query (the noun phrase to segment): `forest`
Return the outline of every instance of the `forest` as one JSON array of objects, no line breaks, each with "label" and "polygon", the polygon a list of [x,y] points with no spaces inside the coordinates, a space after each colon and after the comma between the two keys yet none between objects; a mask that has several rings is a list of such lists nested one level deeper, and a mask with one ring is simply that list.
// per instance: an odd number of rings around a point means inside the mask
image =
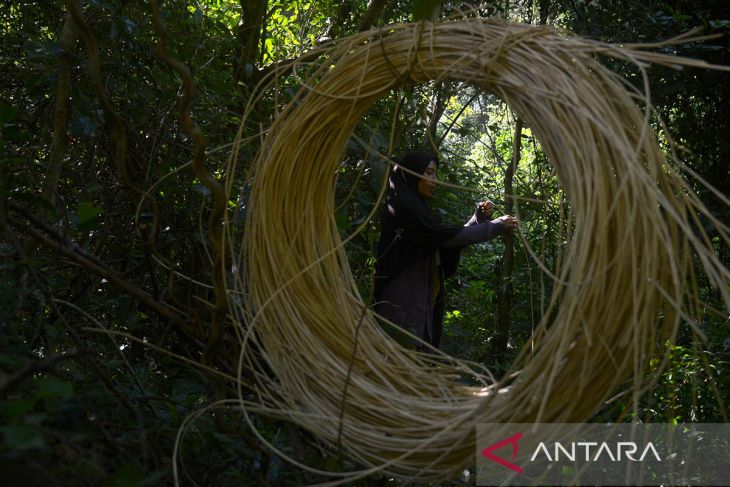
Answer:
[{"label": "forest", "polygon": [[[309,485],[341,478],[321,474],[362,470],[364,462],[281,415],[252,412],[217,405],[256,400],[256,386],[275,374],[260,361],[240,367],[241,340],[251,315],[231,312],[238,304],[237,261],[250,214],[246,204],[257,182],[252,168],[272,124],[298,100],[328,46],[339,46],[350,36],[370,32],[377,36],[394,24],[449,22],[463,17],[521,23],[618,45],[648,43],[658,52],[730,67],[730,4],[725,0],[341,0],[219,0],[130,2],[123,0],[0,0],[0,477],[4,486],[73,485],[130,486],[165,485]],[[517,233],[463,250],[457,273],[446,281],[447,299],[441,348],[446,354],[483,366],[498,378],[508,372],[545,317],[555,313],[552,275],[563,263],[575,230],[572,202],[535,132],[500,95],[468,82],[439,78],[425,83],[406,82],[372,104],[344,147],[334,181],[334,223],[342,239],[352,277],[363,300],[372,295],[381,198],[390,163],[411,150],[428,150],[440,154],[439,186],[430,204],[442,221],[463,225],[479,201],[492,200],[499,215],[518,214],[521,224]],[[617,398],[594,412],[591,421],[614,420],[665,423],[727,423],[730,400],[730,314],[720,290],[702,270],[701,258],[695,256],[692,275],[702,305],[698,320],[682,319],[673,339],[654,344],[658,355],[641,366],[656,377],[639,398],[613,390]],[[730,72],[717,69],[630,64],[613,58],[598,59],[638,91],[650,87],[651,119],[661,149],[681,162],[692,189],[715,219],[730,226]],[[730,247],[710,219],[697,216],[715,255],[725,268],[730,268]],[[378,469],[355,481],[359,485],[401,485],[409,478]],[[438,485],[474,485],[469,470]],[[690,32],[696,37],[666,46],[661,42]],[[281,239],[295,238],[282,226]]]}]

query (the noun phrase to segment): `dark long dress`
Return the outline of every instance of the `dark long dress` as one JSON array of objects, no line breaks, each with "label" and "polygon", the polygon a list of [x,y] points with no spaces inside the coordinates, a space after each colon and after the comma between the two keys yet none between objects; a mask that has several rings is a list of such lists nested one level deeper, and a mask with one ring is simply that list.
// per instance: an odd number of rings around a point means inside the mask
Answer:
[{"label": "dark long dress", "polygon": [[504,230],[503,222],[476,223],[476,217],[472,217],[467,225],[441,248],[435,249],[423,258],[413,263],[391,278],[384,284],[375,305],[376,312],[384,318],[411,332],[426,342],[438,348],[442,331],[444,312],[444,269],[440,264],[441,252],[458,251],[465,246],[490,240],[502,234]]}]

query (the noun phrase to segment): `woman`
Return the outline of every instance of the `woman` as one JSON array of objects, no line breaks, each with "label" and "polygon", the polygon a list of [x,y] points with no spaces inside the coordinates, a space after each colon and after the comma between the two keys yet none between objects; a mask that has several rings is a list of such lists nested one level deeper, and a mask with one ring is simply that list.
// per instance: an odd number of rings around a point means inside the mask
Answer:
[{"label": "woman", "polygon": [[380,239],[378,243],[374,294],[376,312],[388,320],[410,331],[438,349],[441,334],[444,310],[444,296],[443,281],[455,272],[462,247],[490,240],[518,226],[518,219],[509,215],[490,221],[493,208],[492,202],[480,202],[474,215],[463,227],[443,224],[432,213],[426,203],[436,189],[437,156],[423,152],[413,152],[406,155],[391,171],[386,203],[382,218]]}]

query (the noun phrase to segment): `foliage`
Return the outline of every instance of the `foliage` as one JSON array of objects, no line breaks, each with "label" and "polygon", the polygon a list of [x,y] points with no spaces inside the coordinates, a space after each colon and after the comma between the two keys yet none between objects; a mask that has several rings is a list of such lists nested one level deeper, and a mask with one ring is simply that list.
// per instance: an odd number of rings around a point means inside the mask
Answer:
[{"label": "foliage", "polygon": [[[180,79],[156,57],[157,36],[148,2],[83,1],[82,14],[99,46],[103,87],[126,130],[126,164],[135,189],[125,185],[113,115],[93,88],[89,45],[77,26],[67,47],[60,42],[69,11],[61,1],[38,1],[3,2],[0,11],[0,322],[0,472],[8,486],[41,483],[104,485],[153,485],[170,483],[176,435],[188,416],[222,397],[236,397],[217,377],[199,366],[209,333],[212,272],[206,230],[212,196],[189,166],[195,144],[178,122]],[[429,144],[428,133],[438,143],[444,164],[438,177],[451,184],[476,190],[443,188],[432,202],[442,218],[455,223],[468,220],[477,201],[489,197],[504,211],[504,173],[512,157],[515,115],[498,97],[471,86],[444,81],[405,88],[374,104],[345,149],[336,188],[338,226],[344,236],[362,227],[347,249],[363,297],[369,296],[378,232],[378,198],[387,166],[383,160]],[[356,32],[374,2],[251,1],[264,6],[264,18],[245,17],[242,2],[219,0],[161,4],[168,35],[167,51],[191,69],[195,88],[191,113],[206,137],[206,165],[210,174],[221,175],[244,108],[258,81],[272,69],[316,46]],[[569,205],[538,142],[526,126],[513,191],[523,225],[515,250],[514,296],[507,356],[495,357],[490,348],[505,282],[502,271],[503,244],[497,241],[464,251],[458,274],[449,281],[444,350],[503,372],[542,317],[552,284],[530,254],[535,254],[547,269],[554,269],[569,238]],[[521,1],[474,4],[468,15],[497,16],[536,23],[544,11],[548,23],[603,40],[654,42],[703,25],[709,34],[729,32],[730,12],[724,2],[619,0],[610,2]],[[666,140],[673,137],[682,161],[725,194],[730,194],[727,72],[647,69],[655,107],[667,126],[656,125]],[[729,390],[728,323],[709,312],[705,321],[695,324],[708,339],[700,346],[688,324],[669,350],[667,367],[639,413],[644,420],[725,421]],[[186,432],[178,459],[182,482],[208,485],[299,484],[324,480],[294,468],[270,453],[233,410],[213,409],[202,414]],[[252,419],[267,440],[308,464],[328,469],[355,468],[310,435],[273,418],[257,417]],[[259,131],[273,120],[302,82],[287,72],[259,104],[245,132],[251,136],[240,150],[240,189],[247,186],[246,167],[260,145]],[[373,25],[448,16],[456,11],[451,2],[387,1]],[[728,36],[666,48],[679,54],[730,66]],[[228,339],[209,366],[230,374],[238,351]],[[696,189],[723,221],[730,221],[727,210],[700,184]],[[254,60],[243,56],[248,28],[259,29]],[[234,187],[228,208],[245,208],[245,191]],[[69,92],[66,99],[58,93],[65,73],[61,60],[68,55]],[[640,87],[641,74],[624,66],[613,67]],[[705,287],[703,297],[713,307],[720,301],[716,291]],[[730,266],[730,251],[716,238],[718,255]],[[64,103],[69,115],[67,127],[57,126]],[[49,176],[55,167],[61,168],[57,186]]]}]

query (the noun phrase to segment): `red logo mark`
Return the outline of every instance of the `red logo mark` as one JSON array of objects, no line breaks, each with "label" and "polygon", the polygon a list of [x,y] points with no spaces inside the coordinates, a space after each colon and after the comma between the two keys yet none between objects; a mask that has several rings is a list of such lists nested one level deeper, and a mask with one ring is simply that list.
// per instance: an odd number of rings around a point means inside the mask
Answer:
[{"label": "red logo mark", "polygon": [[482,450],[481,454],[485,457],[500,464],[501,465],[522,475],[522,469],[521,467],[510,462],[501,457],[494,455],[492,452],[512,443],[513,448],[512,455],[512,461],[516,458],[518,451],[518,440],[522,438],[523,434],[519,433],[513,436],[492,445]]}]

